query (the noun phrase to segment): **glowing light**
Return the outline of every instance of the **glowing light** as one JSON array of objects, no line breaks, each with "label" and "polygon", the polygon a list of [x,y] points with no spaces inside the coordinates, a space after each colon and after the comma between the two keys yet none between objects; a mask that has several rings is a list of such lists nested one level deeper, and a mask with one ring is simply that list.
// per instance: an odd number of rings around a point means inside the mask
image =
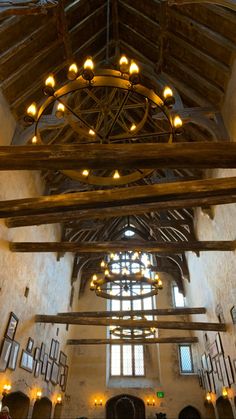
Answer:
[{"label": "glowing light", "polygon": [[37,108],[35,103],[32,103],[27,109],[27,114],[32,117],[33,117],[35,116],[37,112]]},{"label": "glowing light", "polygon": [[116,169],[113,175],[113,179],[119,179],[120,177],[119,171],[117,170]]},{"label": "glowing light", "polygon": [[174,127],[178,129],[182,127],[183,123],[182,119],[177,115],[177,117],[176,115],[173,122],[174,126]]},{"label": "glowing light", "polygon": [[95,131],[91,129],[89,129],[89,135],[94,136],[95,135]]},{"label": "glowing light", "polygon": [[50,77],[49,75],[45,81],[45,86],[53,88],[55,87],[55,80],[53,75],[50,75]]},{"label": "glowing light", "polygon": [[68,73],[68,78],[71,80],[75,79],[77,75],[78,71],[78,67],[77,67],[76,63],[72,63],[69,68]]},{"label": "glowing light", "polygon": [[89,176],[89,170],[85,169],[82,171],[82,175],[86,177],[87,176]]},{"label": "glowing light", "polygon": [[111,259],[114,259],[115,258],[115,254],[113,253],[111,253],[110,256]]},{"label": "glowing light", "polygon": [[129,71],[130,75],[134,74],[138,74],[139,72],[139,68],[137,64],[133,61],[132,61],[130,65]]},{"label": "glowing light", "polygon": [[106,265],[104,260],[102,261],[101,261],[100,265],[101,267],[105,267]]},{"label": "glowing light", "polygon": [[57,397],[57,403],[59,403],[59,405],[62,401],[62,396],[59,394]]},{"label": "glowing light", "polygon": [[135,131],[135,130],[137,127],[135,123],[132,123],[131,128],[130,126],[130,131]]},{"label": "glowing light", "polygon": [[164,99],[165,99],[169,98],[173,96],[173,92],[171,88],[167,86],[166,86],[163,92],[163,95]]},{"label": "glowing light", "polygon": [[85,60],[84,65],[84,69],[87,70],[93,70],[94,68],[94,64],[91,57],[89,57]]},{"label": "glowing light", "polygon": [[92,281],[94,282],[97,281],[97,275],[95,273],[92,277]]},{"label": "glowing light", "polygon": [[37,142],[38,141],[36,136],[33,136],[31,140],[32,144],[36,144]]},{"label": "glowing light", "polygon": [[223,387],[222,390],[222,396],[225,398],[229,397],[228,396],[228,391],[226,387]]},{"label": "glowing light", "polygon": [[65,106],[61,103],[60,102],[57,106],[57,110],[63,112],[65,111]]},{"label": "glowing light", "polygon": [[109,274],[110,274],[108,269],[107,268],[104,272],[105,276],[109,276]]},{"label": "glowing light", "polygon": [[210,392],[207,392],[206,396],[206,400],[209,402],[211,402],[211,396]]},{"label": "glowing light", "polygon": [[42,397],[42,391],[40,390],[39,389],[36,393],[36,398],[39,399]]},{"label": "glowing light", "polygon": [[119,62],[120,66],[124,65],[128,65],[128,60],[126,56],[124,55],[122,55]]}]

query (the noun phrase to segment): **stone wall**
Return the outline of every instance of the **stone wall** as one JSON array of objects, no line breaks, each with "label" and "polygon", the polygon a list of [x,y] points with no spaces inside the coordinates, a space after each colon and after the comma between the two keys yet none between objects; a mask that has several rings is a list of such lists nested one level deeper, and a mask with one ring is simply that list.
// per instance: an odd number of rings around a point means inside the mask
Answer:
[{"label": "stone wall", "polygon": [[[43,395],[54,401],[56,396],[60,392],[60,388],[44,381],[42,374],[36,380],[33,373],[30,373],[19,367],[21,351],[26,348],[29,336],[34,340],[34,347],[40,346],[42,342],[46,343],[46,349],[49,353],[52,338],[59,340],[62,350],[67,351],[65,344],[68,333],[64,326],[35,324],[34,319],[35,314],[44,313],[54,314],[60,311],[69,311],[70,281],[72,265],[72,256],[68,254],[58,262],[57,255],[53,253],[44,254],[28,253],[11,253],[8,248],[8,241],[55,241],[60,239],[60,229],[57,225],[8,229],[5,225],[4,220],[0,220],[0,291],[1,313],[0,332],[1,340],[5,332],[10,312],[14,312],[19,319],[15,340],[20,343],[20,351],[15,371],[6,370],[0,374],[0,390],[6,382],[12,384],[12,392],[21,391],[30,397],[32,405],[35,399],[36,390],[41,388]],[[0,172],[0,201],[38,196],[43,193],[43,186],[39,172],[19,171],[11,172]],[[10,145],[15,128],[15,124],[5,101],[0,96],[0,145]],[[26,287],[30,289],[25,297]]]}]

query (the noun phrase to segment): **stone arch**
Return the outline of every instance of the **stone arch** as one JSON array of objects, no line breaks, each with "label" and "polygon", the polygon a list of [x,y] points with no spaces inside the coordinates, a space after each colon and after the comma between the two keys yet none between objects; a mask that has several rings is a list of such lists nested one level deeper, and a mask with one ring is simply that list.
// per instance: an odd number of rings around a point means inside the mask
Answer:
[{"label": "stone arch", "polygon": [[205,413],[206,419],[216,419],[215,412],[215,410],[213,404],[208,402],[205,402],[204,407],[205,405]]},{"label": "stone arch", "polygon": [[234,419],[233,411],[230,403],[228,399],[226,397],[226,399],[221,396],[217,399],[216,404],[217,412],[218,410],[219,419]]},{"label": "stone arch", "polygon": [[28,396],[27,396],[23,393],[19,391],[15,392],[13,392],[3,397],[2,404],[3,407],[5,405],[9,407],[10,412],[10,416],[14,418],[15,419],[27,419],[30,404],[30,400]]},{"label": "stone arch", "polygon": [[32,415],[32,419],[50,419],[51,417],[52,406],[52,402],[46,397],[44,397],[39,400],[36,400],[36,402],[34,404]]},{"label": "stone arch", "polygon": [[106,419],[145,419],[145,405],[142,399],[139,398],[132,395],[126,394],[123,394],[113,397],[106,402]]},{"label": "stone arch", "polygon": [[60,419],[62,414],[62,404],[60,403],[56,403],[54,410],[54,412],[53,419]]},{"label": "stone arch", "polygon": [[201,416],[198,410],[192,406],[190,405],[182,409],[180,413],[179,414],[178,419],[201,419]]}]

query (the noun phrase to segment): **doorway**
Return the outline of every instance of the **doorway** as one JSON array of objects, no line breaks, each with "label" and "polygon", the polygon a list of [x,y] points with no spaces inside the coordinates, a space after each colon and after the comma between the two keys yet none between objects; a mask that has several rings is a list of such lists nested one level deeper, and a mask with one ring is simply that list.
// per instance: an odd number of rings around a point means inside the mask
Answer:
[{"label": "doorway", "polygon": [[32,419],[50,419],[51,417],[52,403],[48,398],[44,397],[39,400],[37,400],[34,404],[32,415]]},{"label": "doorway", "polygon": [[106,404],[106,419],[145,419],[145,405],[142,399],[131,395],[126,394],[122,394],[114,397],[108,400]]},{"label": "doorway", "polygon": [[30,403],[30,399],[24,393],[20,392],[13,392],[3,397],[2,404],[3,407],[5,405],[9,407],[10,412],[10,416],[14,418],[15,419],[27,419]]},{"label": "doorway", "polygon": [[217,399],[216,404],[217,412],[218,410],[219,419],[234,419],[232,408],[230,403],[228,399],[224,399],[222,396]]},{"label": "doorway", "polygon": [[179,415],[178,419],[201,419],[200,413],[199,413],[197,409],[192,406],[186,406],[179,414]]}]

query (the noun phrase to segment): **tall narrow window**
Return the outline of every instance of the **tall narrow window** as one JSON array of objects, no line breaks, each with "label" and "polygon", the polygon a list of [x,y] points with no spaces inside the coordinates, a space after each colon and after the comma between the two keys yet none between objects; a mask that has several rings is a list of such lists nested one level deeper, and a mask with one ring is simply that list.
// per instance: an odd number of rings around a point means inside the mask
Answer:
[{"label": "tall narrow window", "polygon": [[[144,346],[140,344],[135,345],[128,344],[116,345],[115,342],[119,337],[111,333],[111,337],[114,341],[114,344],[110,345],[110,376],[118,376],[129,377],[131,376],[140,377],[145,375],[144,354]],[[150,285],[136,282],[130,283],[128,288],[126,282],[121,280],[111,284],[110,294],[120,295],[121,299],[111,299],[109,303],[111,311],[123,311],[150,310],[154,308],[154,301],[153,297],[132,299],[127,297],[132,297],[148,292],[151,287]],[[115,255],[115,262],[112,267],[112,272],[117,274],[121,273],[125,269],[132,273],[137,273],[140,269],[140,265],[132,259],[132,255],[130,252],[126,252]],[[132,331],[128,329],[122,331],[132,338]],[[151,271],[147,268],[145,271],[145,276],[151,276]],[[144,263],[147,259],[147,254],[142,254],[141,258]],[[153,319],[153,316],[146,316],[147,319]],[[122,300],[122,296],[126,296],[126,300]]]},{"label": "tall narrow window", "polygon": [[191,345],[179,345],[179,354],[180,368],[180,372],[183,374],[190,374],[194,372],[193,365],[192,356]]},{"label": "tall narrow window", "polygon": [[182,293],[178,291],[180,290],[179,289],[177,285],[174,285],[173,288],[173,295],[174,303],[175,307],[184,307],[185,305],[184,297]]}]

